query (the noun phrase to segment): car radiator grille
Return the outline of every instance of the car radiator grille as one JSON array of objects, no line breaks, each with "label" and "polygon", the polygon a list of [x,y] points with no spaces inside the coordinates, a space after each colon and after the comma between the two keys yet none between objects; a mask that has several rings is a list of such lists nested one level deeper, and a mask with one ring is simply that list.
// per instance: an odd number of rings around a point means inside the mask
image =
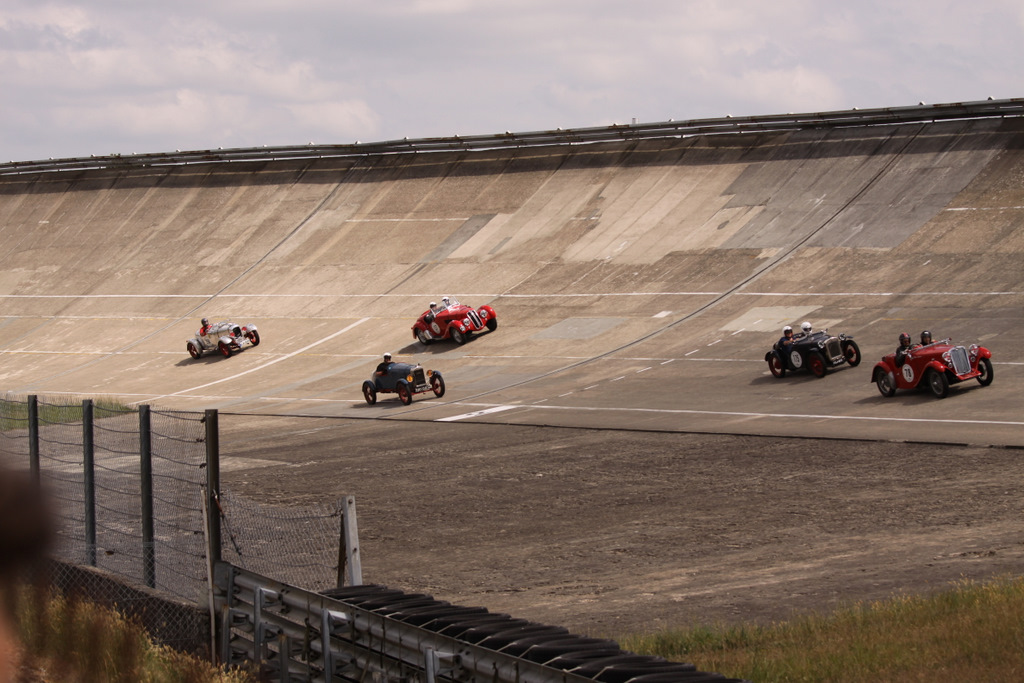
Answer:
[{"label": "car radiator grille", "polygon": [[836,338],[831,338],[826,343],[826,350],[830,358],[842,357],[842,352],[839,340]]},{"label": "car radiator grille", "polygon": [[965,374],[971,371],[971,367],[967,351],[963,346],[958,346],[950,349],[950,355],[954,372],[959,375]]},{"label": "car radiator grille", "polygon": [[418,386],[422,385],[426,383],[424,370],[421,368],[417,368],[413,373],[414,383]]},{"label": "car radiator grille", "polygon": [[483,325],[478,313],[474,310],[470,310],[467,316],[475,328],[481,328]]}]

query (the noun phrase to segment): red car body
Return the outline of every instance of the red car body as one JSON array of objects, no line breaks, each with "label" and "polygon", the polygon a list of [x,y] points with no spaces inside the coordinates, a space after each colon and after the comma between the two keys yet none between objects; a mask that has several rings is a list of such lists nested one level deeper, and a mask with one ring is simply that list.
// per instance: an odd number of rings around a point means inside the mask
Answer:
[{"label": "red car body", "polygon": [[895,352],[887,355],[873,367],[872,379],[883,396],[890,397],[899,389],[914,389],[920,386],[927,387],[938,398],[945,398],[948,394],[950,385],[973,379],[977,380],[982,386],[988,386],[993,380],[991,353],[987,348],[973,344],[968,347],[953,344],[949,338],[922,346],[915,346],[906,357],[902,366],[897,366]]},{"label": "red car body", "polygon": [[462,304],[457,299],[450,299],[447,306],[443,306],[434,310],[428,310],[421,314],[412,328],[413,337],[425,344],[440,340],[451,339],[458,344],[464,344],[472,334],[484,331],[494,331],[497,327],[497,318],[494,310],[489,304],[476,308]]}]

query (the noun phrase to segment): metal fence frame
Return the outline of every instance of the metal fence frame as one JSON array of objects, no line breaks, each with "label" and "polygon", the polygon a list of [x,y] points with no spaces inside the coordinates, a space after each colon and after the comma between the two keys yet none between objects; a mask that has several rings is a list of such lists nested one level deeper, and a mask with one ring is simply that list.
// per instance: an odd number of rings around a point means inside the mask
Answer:
[{"label": "metal fence frame", "polygon": [[887,108],[855,109],[813,113],[710,118],[650,123],[617,124],[609,126],[481,135],[422,138],[346,144],[314,144],[291,146],[215,149],[167,153],[123,154],[0,163],[0,175],[61,172],[91,169],[124,169],[201,164],[329,158],[348,158],[390,154],[489,150],[697,136],[773,132],[821,128],[860,127],[967,119],[1015,117],[1024,116],[1024,98],[995,100]]}]

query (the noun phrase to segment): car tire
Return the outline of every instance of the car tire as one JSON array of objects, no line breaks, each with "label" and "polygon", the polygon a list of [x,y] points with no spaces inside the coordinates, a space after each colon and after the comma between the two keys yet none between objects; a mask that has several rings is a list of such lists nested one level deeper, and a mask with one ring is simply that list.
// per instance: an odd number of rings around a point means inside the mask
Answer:
[{"label": "car tire", "polygon": [[192,343],[188,343],[187,348],[188,352],[193,359],[197,360],[201,358],[202,352]]},{"label": "car tire", "polygon": [[810,372],[817,378],[823,378],[827,373],[827,366],[823,356],[817,351],[810,351],[807,355],[807,365]]},{"label": "car tire", "polygon": [[976,378],[981,386],[987,386],[991,384],[994,378],[993,373],[993,368],[990,359],[986,358],[980,358],[978,364],[978,370],[982,373]]},{"label": "car tire", "polygon": [[426,330],[420,329],[416,329],[416,337],[422,344],[427,345],[431,343],[432,339],[429,335]]},{"label": "car tire", "polygon": [[246,332],[246,336],[254,347],[260,345],[260,338],[259,334],[257,330],[251,330]]},{"label": "car tire", "polygon": [[486,324],[486,328],[491,332],[495,331],[498,326],[498,320],[494,317],[492,317],[487,320]]},{"label": "car tire", "polygon": [[926,374],[924,379],[928,387],[936,398],[945,398],[949,392],[949,383],[944,373],[937,371],[933,369],[929,369]]},{"label": "car tire", "polygon": [[852,340],[844,341],[842,348],[844,356],[850,367],[855,367],[859,365],[861,361],[861,355],[859,347],[856,342]]},{"label": "car tire", "polygon": [[784,378],[786,373],[786,368],[778,354],[770,352],[766,358],[771,374],[777,378]]},{"label": "car tire", "polygon": [[372,406],[376,403],[377,395],[376,388],[373,382],[365,381],[362,386],[362,390],[364,398],[367,404]]},{"label": "car tire", "polygon": [[881,369],[875,370],[875,383],[882,396],[888,398],[894,396],[896,391],[896,385],[895,380],[892,374]]},{"label": "car tire", "polygon": [[412,392],[409,383],[401,380],[396,387],[396,391],[400,400],[403,405],[410,405],[412,401]]},{"label": "car tire", "polygon": [[466,343],[467,339],[467,334],[462,332],[458,328],[454,326],[450,328],[450,337],[456,344],[461,345]]},{"label": "car tire", "polygon": [[430,382],[434,395],[439,398],[444,396],[446,388],[443,378],[439,373],[434,373],[431,377]]},{"label": "car tire", "polygon": [[218,342],[218,348],[221,354],[225,357],[230,357],[232,354],[232,350],[230,346],[224,342]]}]

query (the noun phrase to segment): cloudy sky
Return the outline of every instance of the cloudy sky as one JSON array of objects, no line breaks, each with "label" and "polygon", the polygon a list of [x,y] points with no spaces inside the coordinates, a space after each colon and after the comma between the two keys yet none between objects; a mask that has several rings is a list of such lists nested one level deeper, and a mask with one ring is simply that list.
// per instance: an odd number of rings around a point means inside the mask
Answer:
[{"label": "cloudy sky", "polygon": [[216,148],[341,143],[599,126],[623,123],[915,105],[1024,97],[1024,3],[1019,0],[615,0],[90,0],[83,2],[4,0],[0,12],[0,161]]}]

